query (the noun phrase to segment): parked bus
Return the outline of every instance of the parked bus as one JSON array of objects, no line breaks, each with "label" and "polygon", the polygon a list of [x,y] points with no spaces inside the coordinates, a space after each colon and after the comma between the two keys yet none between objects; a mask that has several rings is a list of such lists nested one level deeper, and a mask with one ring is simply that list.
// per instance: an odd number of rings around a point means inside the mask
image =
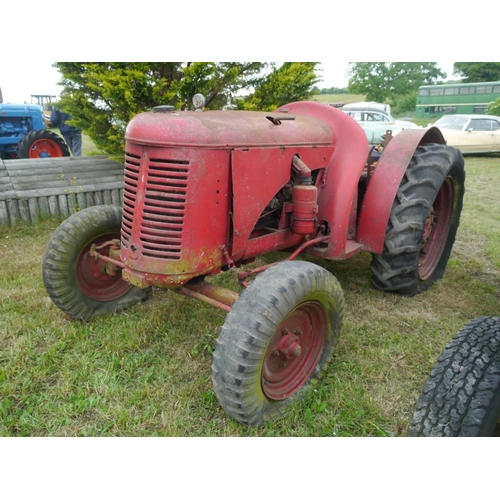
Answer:
[{"label": "parked bus", "polygon": [[427,85],[419,87],[417,96],[416,113],[416,118],[438,118],[446,114],[486,114],[487,109],[489,104],[500,97],[500,81],[492,82],[467,83],[461,84],[457,83],[453,84]]}]

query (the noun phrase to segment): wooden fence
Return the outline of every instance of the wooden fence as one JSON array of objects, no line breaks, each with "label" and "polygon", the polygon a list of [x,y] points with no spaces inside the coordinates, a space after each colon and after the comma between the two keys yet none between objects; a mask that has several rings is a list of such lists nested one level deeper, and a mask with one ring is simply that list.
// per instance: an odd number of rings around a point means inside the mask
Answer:
[{"label": "wooden fence", "polygon": [[13,226],[19,223],[35,223],[47,217],[66,217],[86,207],[103,204],[122,206],[124,164],[103,156],[86,156],[84,157],[75,157],[17,160],[0,160],[0,224]]}]

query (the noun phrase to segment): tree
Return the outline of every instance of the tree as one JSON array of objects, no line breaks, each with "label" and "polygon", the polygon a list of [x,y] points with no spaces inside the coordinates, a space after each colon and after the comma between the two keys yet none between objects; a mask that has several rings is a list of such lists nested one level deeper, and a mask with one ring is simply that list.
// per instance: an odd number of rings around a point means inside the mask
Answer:
[{"label": "tree", "polygon": [[434,84],[440,78],[445,78],[446,74],[441,71],[434,62],[397,62],[393,63],[377,62],[349,63],[348,75],[349,79],[348,88],[350,93],[366,94],[366,100],[379,102],[394,101],[397,97],[409,94],[420,86],[426,84]]},{"label": "tree", "polygon": [[498,116],[500,116],[500,98],[492,102],[488,107],[487,114]]},{"label": "tree", "polygon": [[398,115],[409,112],[414,112],[416,107],[417,96],[418,90],[415,90],[405,95],[395,97],[391,104],[392,108],[392,114]]},{"label": "tree", "polygon": [[72,116],[72,124],[82,129],[104,153],[123,155],[125,126],[134,115],[162,104],[174,105],[178,109],[190,106],[193,95],[199,92],[205,96],[207,109],[220,109],[243,91],[247,91],[247,96],[238,98],[239,108],[267,110],[273,109],[287,102],[310,98],[313,86],[318,80],[315,73],[316,63],[284,63],[280,66],[273,63],[247,62],[168,62],[114,63],[110,62],[90,63],[54,63],[62,76],[61,83],[63,90],[58,106]]},{"label": "tree", "polygon": [[82,129],[95,143],[97,147],[105,153],[123,155],[125,125],[134,115],[162,104],[170,104],[180,108],[191,102],[192,96],[196,93],[204,93],[207,109],[222,107],[232,95],[249,86],[257,87],[264,80],[263,71],[270,65],[266,63],[252,62],[247,63],[233,62],[219,63],[209,62],[105,63],[88,63],[70,62],[54,64],[62,75],[61,84],[63,88],[58,106],[72,116],[72,124]]},{"label": "tree", "polygon": [[315,72],[315,68],[318,63],[312,62],[285,62],[279,67],[272,65],[273,69],[257,87],[254,93],[242,99],[238,103],[238,108],[249,110],[273,110],[286,103],[310,99],[313,94],[315,85],[319,80]]},{"label": "tree", "polygon": [[322,88],[320,89],[316,86],[314,86],[312,90],[315,94],[326,94],[330,95],[335,94],[347,94],[349,89],[345,88],[334,87],[326,88]]},{"label": "tree", "polygon": [[454,62],[454,75],[458,76],[462,79],[462,83],[484,82],[499,81],[500,79],[500,62]]}]

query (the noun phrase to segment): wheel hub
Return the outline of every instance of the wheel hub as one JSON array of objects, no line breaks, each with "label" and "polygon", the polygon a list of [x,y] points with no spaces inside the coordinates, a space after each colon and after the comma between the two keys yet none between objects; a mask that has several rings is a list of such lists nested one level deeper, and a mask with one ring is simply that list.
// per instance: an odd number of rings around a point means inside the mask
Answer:
[{"label": "wheel hub", "polygon": [[292,333],[292,334],[285,328],[282,332],[282,336],[278,343],[277,348],[273,352],[273,356],[277,357],[281,356],[287,359],[291,359],[300,356],[302,349],[300,345],[299,338],[298,336]]},{"label": "wheel hub", "polygon": [[425,224],[423,231],[423,238],[419,261],[419,276],[421,280],[426,280],[431,276],[439,262],[446,244],[451,224],[451,220],[453,211],[454,195],[454,181],[450,178],[446,178],[435,200]]},{"label": "wheel hub", "polygon": [[288,314],[276,330],[270,343],[265,356],[262,371],[262,388],[266,396],[274,400],[284,400],[301,388],[311,376],[321,356],[326,341],[328,324],[325,312],[320,304],[311,301],[300,305]]},{"label": "wheel hub", "polygon": [[29,158],[41,158],[58,157],[62,156],[62,151],[60,147],[54,142],[50,140],[46,139],[40,139],[32,144],[29,153]]},{"label": "wheel hub", "polygon": [[93,256],[94,249],[101,247],[100,252],[104,255],[109,255],[110,247],[107,242],[111,241],[112,235],[103,235],[90,242],[82,251],[77,259],[76,268],[76,276],[77,282],[82,292],[91,299],[105,302],[115,300],[123,295],[129,290],[131,285],[122,279],[120,270],[116,270],[108,263]]}]

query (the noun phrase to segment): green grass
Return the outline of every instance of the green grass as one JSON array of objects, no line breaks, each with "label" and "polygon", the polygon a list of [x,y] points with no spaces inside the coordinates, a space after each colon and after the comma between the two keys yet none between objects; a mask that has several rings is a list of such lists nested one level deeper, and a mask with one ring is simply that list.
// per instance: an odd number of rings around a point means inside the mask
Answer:
[{"label": "green grass", "polygon": [[325,103],[336,103],[347,104],[355,102],[365,102],[365,95],[351,94],[317,94],[313,96],[313,100],[318,102]]},{"label": "green grass", "polygon": [[82,154],[85,156],[89,155],[100,154],[99,151],[93,142],[87,135],[83,134],[82,135]]},{"label": "green grass", "polygon": [[[456,243],[444,278],[424,294],[411,298],[377,292],[370,284],[370,254],[364,253],[344,262],[330,262],[325,265],[340,281],[346,298],[345,319],[337,352],[323,379],[302,401],[292,406],[283,418],[260,429],[250,429],[229,418],[220,407],[213,393],[210,376],[211,356],[218,331],[226,316],[222,311],[171,292],[154,290],[151,299],[120,314],[99,318],[88,323],[69,319],[52,304],[45,291],[41,277],[41,261],[45,245],[60,222],[52,219],[31,227],[0,227],[0,436],[404,436],[420,391],[441,350],[464,324],[478,315],[500,315],[500,203],[497,191],[500,184],[500,157],[466,157],[467,176],[464,208]],[[211,278],[215,283],[237,289],[236,273],[232,271]],[[276,254],[258,260],[257,265],[284,257]]]},{"label": "green grass", "polygon": [[[93,141],[85,134],[83,132],[82,137],[82,155],[85,156],[92,155],[96,155],[100,154],[99,150],[98,149],[95,145]],[[50,128],[50,132],[51,131],[57,134],[62,137],[62,135],[59,130],[58,128]]]}]

